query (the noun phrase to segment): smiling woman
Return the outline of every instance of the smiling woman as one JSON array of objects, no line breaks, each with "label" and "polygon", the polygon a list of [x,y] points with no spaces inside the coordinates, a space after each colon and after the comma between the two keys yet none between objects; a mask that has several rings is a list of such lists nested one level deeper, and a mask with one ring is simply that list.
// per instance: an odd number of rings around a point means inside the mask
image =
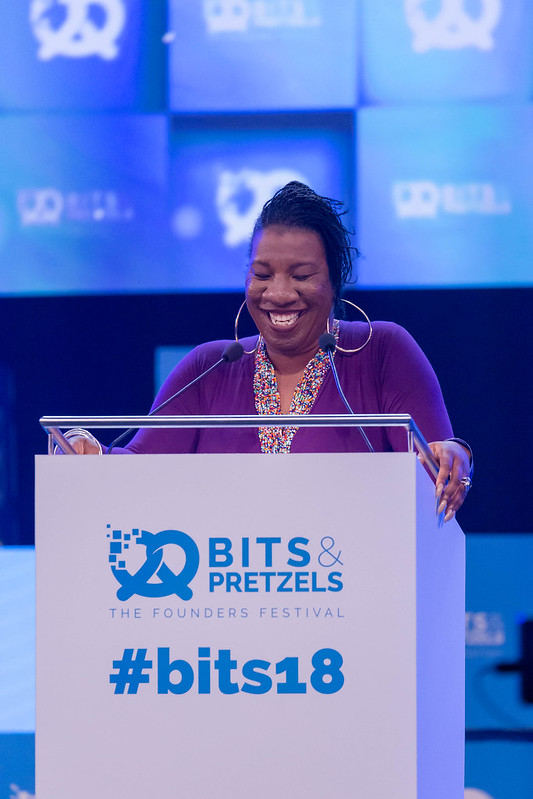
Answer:
[{"label": "smiling woman", "polygon": [[[196,348],[176,367],[157,396],[152,410],[178,415],[344,413],[344,405],[337,390],[327,354],[318,343],[324,332],[331,332],[335,342],[335,362],[341,385],[351,408],[357,413],[410,414],[430,444],[440,469],[435,486],[440,508],[449,520],[463,502],[471,483],[472,459],[469,446],[454,436],[437,379],[421,349],[404,329],[390,322],[345,322],[335,318],[343,286],[351,275],[353,249],[339,212],[340,203],[320,196],[303,184],[292,181],[266,203],[252,233],[246,288],[246,303],[260,335],[243,340],[245,356],[207,375],[177,398],[173,396],[218,361],[228,346],[228,341],[209,342]],[[332,452],[366,451],[367,445],[357,428],[329,428],[266,427],[219,429],[141,429],[126,448],[116,451],[124,453],[243,452],[247,453]],[[368,434],[374,452],[406,450],[405,432],[397,428],[372,428]],[[99,452],[95,443],[82,435],[69,439],[80,455]]]},{"label": "smiling woman", "polygon": [[282,413],[289,413],[292,397],[307,365],[316,355],[319,337],[325,332],[326,321],[332,312],[333,293],[324,246],[319,234],[312,230],[276,225],[254,234],[251,251],[252,257],[246,284],[246,301],[251,315],[268,347],[268,356],[275,369]]}]

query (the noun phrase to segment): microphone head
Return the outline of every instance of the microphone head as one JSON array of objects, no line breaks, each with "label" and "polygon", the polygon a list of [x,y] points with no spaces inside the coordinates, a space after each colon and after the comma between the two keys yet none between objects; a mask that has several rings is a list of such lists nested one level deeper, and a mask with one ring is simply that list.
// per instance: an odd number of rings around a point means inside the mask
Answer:
[{"label": "microphone head", "polygon": [[221,358],[225,361],[231,363],[236,361],[240,359],[244,352],[243,346],[237,341],[233,341],[228,344],[224,349],[222,353]]},{"label": "microphone head", "polygon": [[335,336],[331,333],[326,333],[322,334],[319,338],[319,348],[326,352],[334,352],[336,347],[336,343]]}]

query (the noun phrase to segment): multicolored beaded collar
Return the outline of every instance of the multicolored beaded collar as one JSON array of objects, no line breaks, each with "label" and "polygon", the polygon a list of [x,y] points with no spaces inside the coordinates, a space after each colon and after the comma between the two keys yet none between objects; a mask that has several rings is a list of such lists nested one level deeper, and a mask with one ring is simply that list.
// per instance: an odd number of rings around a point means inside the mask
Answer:
[{"label": "multicolored beaded collar", "polygon": [[[255,357],[255,367],[253,383],[256,410],[259,415],[281,414],[281,399],[277,387],[277,382],[274,368],[268,357],[265,344],[262,340]],[[303,375],[296,387],[289,409],[289,414],[307,414],[311,411],[324,378],[330,366],[327,354],[320,349],[307,365]],[[292,441],[299,427],[263,427],[258,430],[261,449],[262,453],[286,453],[290,452]],[[339,337],[339,320],[333,320],[332,332],[337,342]]]}]

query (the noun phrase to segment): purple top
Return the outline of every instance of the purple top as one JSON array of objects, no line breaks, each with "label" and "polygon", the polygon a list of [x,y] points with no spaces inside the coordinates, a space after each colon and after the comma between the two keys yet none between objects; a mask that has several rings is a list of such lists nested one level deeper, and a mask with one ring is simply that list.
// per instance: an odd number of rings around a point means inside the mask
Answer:
[{"label": "purple top", "polygon": [[[335,360],[341,386],[347,399],[355,413],[406,413],[411,415],[427,441],[443,440],[453,435],[438,380],[429,362],[412,337],[400,326],[387,322],[374,322],[372,340],[362,351],[351,355],[336,351]],[[254,355],[245,355],[235,363],[224,363],[166,407],[162,413],[174,415],[241,414],[256,415],[253,387]],[[142,454],[151,453],[259,453],[260,449],[257,428],[157,429],[140,429],[127,447],[116,451]],[[291,452],[351,452],[366,451],[366,446],[357,428],[331,428],[300,428],[293,439]],[[228,341],[213,341],[197,347],[177,365],[159,392],[152,407],[156,407],[218,360]],[[376,451],[407,451],[407,435],[403,428],[366,428],[366,433]],[[319,414],[347,413],[337,391],[332,373],[328,369],[311,412]],[[365,342],[369,328],[365,323],[340,321],[339,345],[348,349],[357,347]],[[242,340],[245,350],[250,350],[256,345],[257,337]]]}]

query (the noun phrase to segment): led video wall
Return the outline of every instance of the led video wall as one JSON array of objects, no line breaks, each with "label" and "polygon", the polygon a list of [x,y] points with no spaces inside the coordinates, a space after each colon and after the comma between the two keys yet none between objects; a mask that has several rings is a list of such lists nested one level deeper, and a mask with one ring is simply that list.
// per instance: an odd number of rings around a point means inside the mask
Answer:
[{"label": "led video wall", "polygon": [[530,188],[533,154],[533,4],[525,0],[206,0],[25,0],[0,6],[0,45],[4,67],[0,73],[0,295],[233,290],[242,288],[249,232],[262,205],[285,182],[296,179],[345,202],[360,251],[359,285],[369,287],[532,285],[533,281],[533,193]]}]

